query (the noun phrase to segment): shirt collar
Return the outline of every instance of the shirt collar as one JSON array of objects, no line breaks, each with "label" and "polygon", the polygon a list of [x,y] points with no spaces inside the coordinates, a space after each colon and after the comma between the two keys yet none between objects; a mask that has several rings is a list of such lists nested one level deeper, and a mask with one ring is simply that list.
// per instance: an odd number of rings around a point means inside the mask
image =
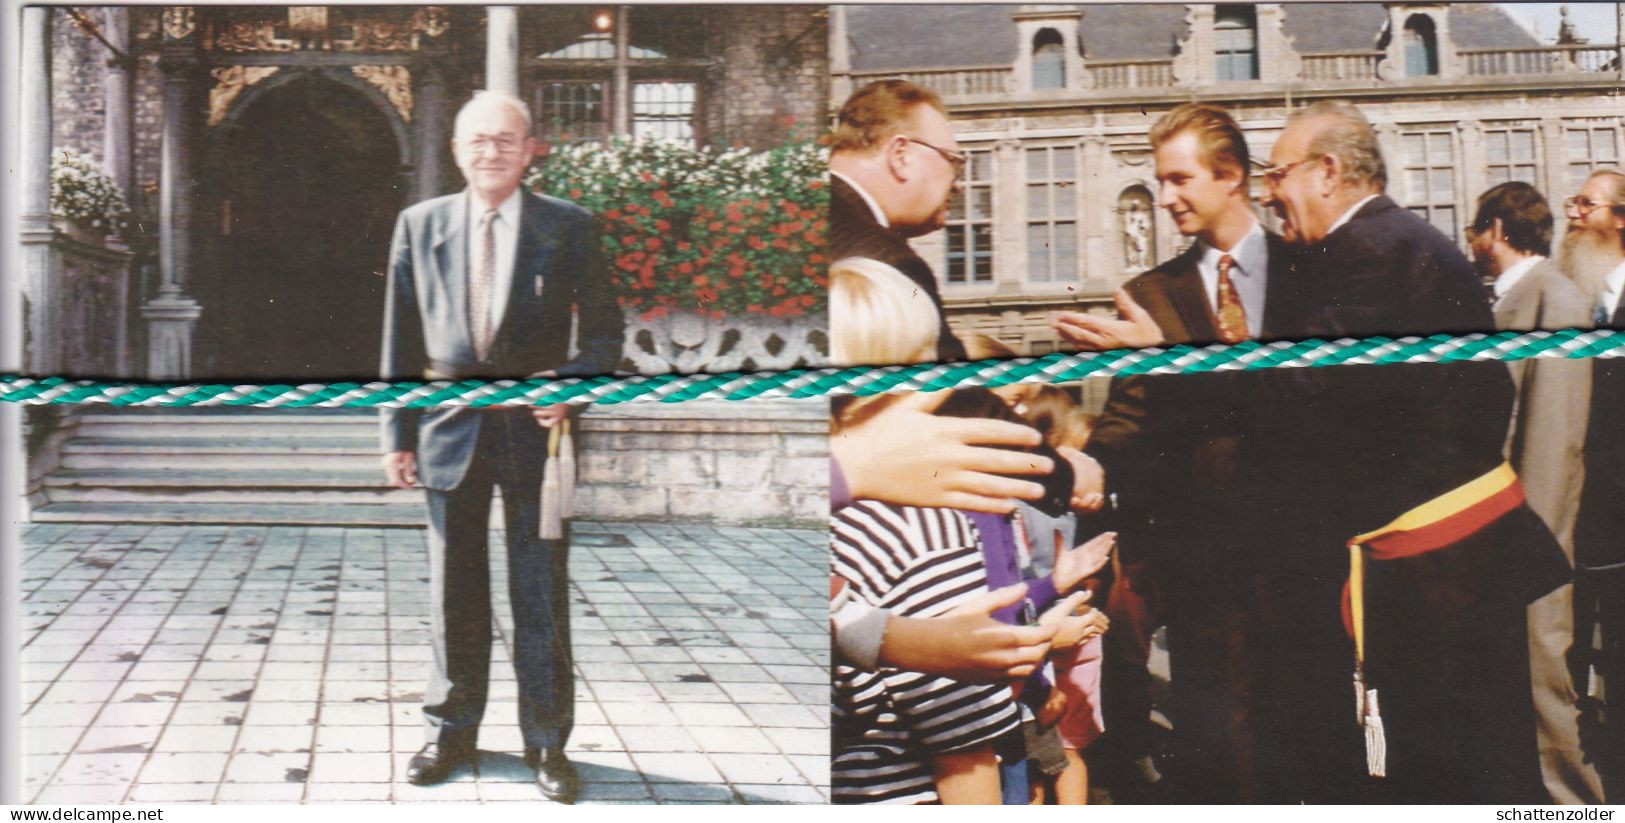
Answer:
[{"label": "shirt collar", "polygon": [[[521,190],[517,187],[497,208],[498,220],[510,226],[517,226],[521,202]],[[475,226],[483,216],[483,210],[475,199],[472,193],[465,190],[465,195],[468,199],[469,219]]]},{"label": "shirt collar", "polygon": [[1625,262],[1622,263],[1609,272],[1605,279],[1606,288],[1612,304],[1608,307],[1611,313],[1617,310],[1621,292],[1625,290]]},{"label": "shirt collar", "polygon": [[878,224],[883,227],[890,228],[889,220],[877,201],[858,183],[850,177],[840,172],[831,170],[829,174],[844,181],[857,192],[869,207]]},{"label": "shirt collar", "polygon": [[1534,266],[1547,259],[1539,255],[1531,255],[1516,263],[1497,277],[1492,286],[1495,297],[1499,299],[1509,292],[1523,276],[1527,274]]},{"label": "shirt collar", "polygon": [[1357,212],[1373,199],[1377,198],[1381,194],[1372,194],[1359,201],[1342,214],[1331,226],[1326,233],[1327,238],[1336,231],[1351,220]]},{"label": "shirt collar", "polygon": [[1239,271],[1240,276],[1250,276],[1263,273],[1264,266],[1262,261],[1267,253],[1267,246],[1262,227],[1256,218],[1247,232],[1234,248],[1228,251],[1220,250],[1202,241],[1200,265],[1216,270],[1220,257],[1229,254],[1234,265],[1233,271]]}]

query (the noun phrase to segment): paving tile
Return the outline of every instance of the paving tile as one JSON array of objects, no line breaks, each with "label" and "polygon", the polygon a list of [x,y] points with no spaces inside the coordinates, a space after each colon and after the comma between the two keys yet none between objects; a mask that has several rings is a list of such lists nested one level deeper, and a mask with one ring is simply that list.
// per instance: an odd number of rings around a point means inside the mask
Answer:
[{"label": "paving tile", "polygon": [[142,784],[173,783],[198,783],[217,784],[223,776],[229,757],[225,752],[215,753],[159,753],[153,755],[142,769],[139,778]]},{"label": "paving tile", "polygon": [[778,747],[759,729],[751,727],[689,727],[685,730],[709,753],[755,753],[770,754],[779,752]]},{"label": "paving tile", "polygon": [[96,785],[129,784],[147,758],[146,754],[137,753],[127,754],[115,754],[100,753],[96,754],[70,754],[58,771],[52,783],[66,785]]},{"label": "paving tile", "polygon": [[190,783],[156,784],[140,783],[131,790],[127,803],[207,803],[212,801],[218,788],[217,783]]},{"label": "paving tile", "polygon": [[310,771],[310,755],[302,753],[271,753],[240,751],[231,758],[225,774],[226,781],[233,783],[304,783]]},{"label": "paving tile", "polygon": [[706,757],[692,754],[636,752],[631,757],[645,779],[652,782],[689,782],[712,783],[721,782],[722,776]]},{"label": "paving tile", "polygon": [[806,780],[792,762],[782,755],[754,754],[733,754],[719,753],[710,755],[711,760],[729,782],[736,784],[805,784]]},{"label": "paving tile", "polygon": [[166,729],[154,748],[154,752],[179,753],[196,753],[227,752],[231,751],[239,732],[239,727],[233,726],[171,726]]},{"label": "paving tile", "polygon": [[686,726],[752,726],[755,722],[736,706],[728,703],[697,703],[678,702],[666,704],[675,715],[678,722]]}]

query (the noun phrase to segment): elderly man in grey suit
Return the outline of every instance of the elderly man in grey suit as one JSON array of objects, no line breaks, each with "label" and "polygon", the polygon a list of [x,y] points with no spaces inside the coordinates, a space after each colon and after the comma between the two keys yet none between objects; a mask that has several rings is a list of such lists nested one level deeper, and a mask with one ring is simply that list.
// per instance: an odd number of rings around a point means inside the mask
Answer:
[{"label": "elderly man in grey suit", "polygon": [[[1543,194],[1525,182],[1510,182],[1493,187],[1479,198],[1477,216],[1467,231],[1476,266],[1492,282],[1494,315],[1498,330],[1529,331],[1590,327],[1590,302],[1554,261],[1548,260],[1554,220]],[[1523,483],[1529,505],[1550,527],[1572,564],[1574,557],[1574,532],[1583,482],[1583,453],[1591,393],[1590,360],[1532,359],[1509,363],[1518,392],[1507,448],[1508,456]],[[1575,691],[1567,659],[1574,636],[1573,585],[1564,585],[1528,606],[1530,657],[1543,782],[1556,803],[1599,803],[1603,790],[1596,768],[1582,756]]]},{"label": "elderly man in grey suit", "polygon": [[[617,366],[623,330],[591,214],[571,203],[522,191],[519,184],[535,150],[528,107],[512,96],[482,91],[456,117],[452,148],[468,187],[463,191],[410,206],[398,218],[391,249],[381,372],[386,379],[448,379],[605,374]],[[436,783],[473,758],[488,690],[492,618],[488,554],[488,526],[493,488],[500,486],[504,507],[519,719],[527,760],[545,797],[573,801],[578,779],[563,751],[573,723],[573,678],[567,602],[567,561],[562,547],[539,539],[539,492],[547,449],[546,430],[565,417],[564,406],[542,408],[382,410],[383,469],[393,485],[406,488],[421,480],[428,503],[433,669],[423,705],[428,742],[409,763],[406,778],[414,784]],[[572,316],[578,321],[578,354],[570,355]]]}]

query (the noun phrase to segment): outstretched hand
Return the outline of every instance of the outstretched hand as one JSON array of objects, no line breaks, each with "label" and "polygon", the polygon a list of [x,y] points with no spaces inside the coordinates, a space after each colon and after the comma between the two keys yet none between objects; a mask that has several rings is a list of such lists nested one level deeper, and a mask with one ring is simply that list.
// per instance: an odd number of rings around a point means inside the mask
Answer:
[{"label": "outstretched hand", "polygon": [[1052,318],[1052,326],[1063,338],[1083,349],[1098,351],[1139,348],[1161,345],[1165,340],[1163,332],[1151,315],[1132,298],[1125,289],[1119,288],[1114,293],[1114,300],[1118,313],[1118,318],[1075,311],[1060,311]]},{"label": "outstretched hand", "polygon": [[1068,592],[1084,580],[1099,572],[1108,562],[1117,537],[1116,532],[1104,532],[1078,546],[1058,552],[1051,576],[1058,592]]},{"label": "outstretched hand", "polygon": [[899,398],[863,422],[846,427],[831,436],[831,447],[855,499],[873,499],[895,504],[949,508],[1001,514],[1014,510],[1014,499],[1036,500],[1043,497],[1042,485],[1004,475],[1046,475],[1054,469],[1052,459],[1012,449],[1038,445],[1043,438],[1037,430],[1011,422],[978,418],[938,417],[931,413],[952,394],[947,391],[917,393]]},{"label": "outstretched hand", "polygon": [[997,621],[991,616],[994,611],[1020,602],[1026,592],[1026,584],[1018,584],[980,595],[937,618],[912,618],[893,616],[888,620],[880,654],[881,663],[891,667],[934,674],[969,682],[1003,682],[1027,677],[1043,662],[1055,630],[1053,626],[1013,626]]}]

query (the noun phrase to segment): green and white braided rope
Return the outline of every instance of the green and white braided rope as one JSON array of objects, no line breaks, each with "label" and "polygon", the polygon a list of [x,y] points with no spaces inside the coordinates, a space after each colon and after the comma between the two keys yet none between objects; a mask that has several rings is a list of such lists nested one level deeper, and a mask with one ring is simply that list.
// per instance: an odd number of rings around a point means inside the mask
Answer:
[{"label": "green and white braided rope", "polygon": [[961,363],[874,367],[802,369],[774,372],[482,381],[390,382],[249,385],[135,383],[18,376],[0,376],[0,401],[30,404],[102,404],[118,407],[369,407],[424,408],[443,406],[483,407],[570,404],[672,403],[695,400],[797,399],[1030,383],[1065,383],[1092,377],[1362,365],[1625,356],[1625,330],[1565,330],[1415,337],[1261,342],[1249,341],[1233,345],[1179,346]]}]

